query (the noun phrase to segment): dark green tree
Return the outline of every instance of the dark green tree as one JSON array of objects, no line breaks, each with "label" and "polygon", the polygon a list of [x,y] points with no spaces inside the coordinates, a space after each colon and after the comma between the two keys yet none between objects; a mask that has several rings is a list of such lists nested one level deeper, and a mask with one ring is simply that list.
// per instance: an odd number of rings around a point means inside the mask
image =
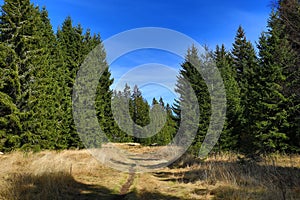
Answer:
[{"label": "dark green tree", "polygon": [[[133,126],[131,126],[130,119],[129,106],[131,99],[131,94],[130,85],[126,84],[123,91],[114,91],[113,98],[112,110],[115,112],[114,119],[115,122],[119,122],[122,124],[118,126],[118,123],[117,126],[116,131],[114,137],[111,139],[116,142],[132,142],[134,137],[129,134],[130,132],[131,134]],[[126,104],[128,107],[123,106]]]},{"label": "dark green tree", "polygon": [[166,117],[166,121],[165,123],[159,132],[158,132],[153,136],[151,138],[151,144],[164,145],[165,145],[169,144],[172,140],[176,133],[176,123],[173,119],[172,109],[171,108],[169,104],[168,104],[165,106],[164,107],[165,104],[162,97],[160,97],[159,102],[154,98],[152,104],[152,110],[154,105],[159,105],[161,109],[165,112],[166,112],[166,116],[155,116],[155,122],[153,123],[160,125],[159,121],[160,122],[163,121],[162,117]]},{"label": "dark green tree", "polygon": [[[150,123],[150,119],[149,115],[150,107],[146,100],[144,99],[140,90],[136,84],[133,89],[129,107],[132,120],[134,121],[134,123],[142,127],[144,127]],[[135,141],[138,142],[148,144],[149,142],[149,138],[135,138]],[[137,129],[134,128],[133,133],[134,135],[138,135],[139,134]]]},{"label": "dark green tree", "polygon": [[[82,148],[83,145],[77,133],[75,125],[73,120],[72,113],[72,98],[73,87],[76,77],[76,75],[79,69],[87,55],[97,46],[101,44],[101,39],[99,35],[91,35],[90,30],[87,30],[85,34],[81,25],[73,26],[71,17],[67,17],[63,23],[62,28],[57,31],[57,35],[58,45],[60,49],[61,59],[63,60],[63,64],[64,70],[67,75],[65,80],[67,93],[65,96],[67,100],[65,101],[63,106],[65,110],[64,120],[64,124],[65,128],[63,134],[68,142],[68,147]],[[103,74],[99,82],[97,90],[96,108],[98,117],[101,123],[101,127],[106,130],[103,131],[108,131],[109,123],[113,123],[109,119],[111,118],[111,112],[107,105],[110,104],[110,101],[112,93],[109,88],[113,80],[111,80],[110,75],[108,67],[107,69]],[[103,48],[99,53],[103,60],[103,67],[107,67],[105,59],[105,52]],[[108,112],[108,119],[104,120],[103,115],[104,112]],[[105,101],[105,104],[102,103]]]},{"label": "dark green tree", "polygon": [[279,151],[285,151],[288,147],[287,143],[288,139],[286,132],[290,127],[288,120],[289,112],[289,97],[284,95],[284,82],[286,81],[286,77],[283,71],[294,64],[294,60],[292,50],[286,37],[282,33],[284,31],[278,20],[278,13],[272,11],[268,24],[268,31],[262,34],[260,38],[258,47],[259,51],[261,73],[258,74],[261,93],[261,97],[258,102],[258,105],[261,112],[257,117],[256,125],[258,129],[256,135],[258,139],[258,145],[263,151],[270,152],[278,150]]},{"label": "dark green tree", "polygon": [[[119,134],[119,130],[116,123],[115,123],[112,111],[111,104],[113,92],[110,88],[113,82],[113,79],[111,79],[111,74],[107,65],[105,61],[104,65],[106,65],[106,68],[104,72],[100,78],[96,93],[96,98],[95,102],[97,115],[102,131],[107,134],[108,137],[114,141],[120,141],[125,140],[117,137],[121,136]],[[105,59],[105,55],[104,50],[102,53]]]},{"label": "dark green tree", "polygon": [[[177,81],[176,90],[175,90],[180,96],[173,106],[173,110],[176,116],[174,121],[177,121],[177,127],[184,125],[187,133],[184,134],[194,134],[192,133],[188,133],[191,127],[195,127],[196,126],[198,130],[194,141],[190,149],[190,153],[197,155],[208,129],[210,118],[211,112],[210,97],[207,86],[202,76],[197,69],[201,68],[201,59],[199,58],[198,51],[194,45],[189,49],[188,49],[185,61],[181,66],[180,74]],[[182,122],[183,117],[182,114],[182,110],[185,109],[188,111],[196,111],[198,107],[200,112],[200,119],[196,123],[193,115],[189,116],[192,112],[186,112],[184,117],[191,120],[186,120]],[[193,93],[194,93],[197,99],[193,98]],[[204,71],[208,69],[202,69]],[[197,108],[194,108],[195,105]],[[192,136],[188,136],[189,138]]]},{"label": "dark green tree", "polygon": [[231,52],[233,60],[233,66],[232,64],[234,70],[233,74],[239,87],[240,93],[240,110],[241,116],[238,123],[237,127],[240,127],[240,133],[238,136],[238,147],[241,152],[251,155],[254,153],[255,149],[254,145],[255,141],[255,136],[254,132],[256,128],[255,122],[254,120],[259,111],[256,105],[257,99],[261,97],[259,92],[260,88],[256,81],[255,77],[259,69],[258,64],[258,60],[253,45],[247,39],[244,31],[242,27],[240,26],[237,31],[233,48]]},{"label": "dark green tree", "polygon": [[55,132],[56,122],[52,118],[52,114],[55,113],[55,102],[52,97],[54,85],[53,76],[53,69],[50,58],[51,52],[48,47],[51,42],[51,27],[45,20],[45,11],[40,11],[38,7],[34,7],[29,0],[21,1],[13,1],[7,0],[2,7],[1,24],[1,42],[10,46],[13,51],[16,58],[13,63],[16,77],[18,78],[19,86],[19,95],[13,98],[21,114],[20,119],[22,126],[22,131],[15,134],[19,134],[20,144],[16,146],[25,149],[33,148],[37,150],[45,146],[49,147],[48,136]]},{"label": "dark green tree", "polygon": [[8,151],[21,146],[20,134],[22,130],[22,125],[20,119],[20,111],[18,107],[16,99],[21,96],[20,85],[17,66],[15,63],[16,56],[14,51],[10,48],[1,42],[0,45],[0,74],[1,78],[0,83],[0,151]]},{"label": "dark green tree", "polygon": [[283,31],[281,32],[282,36],[280,37],[285,37],[289,42],[292,49],[295,55],[295,64],[286,66],[284,69],[284,75],[286,76],[286,80],[283,84],[285,97],[286,96],[290,97],[289,108],[289,120],[290,127],[287,131],[289,138],[289,143],[292,151],[300,151],[300,77],[300,34],[299,36],[300,28],[300,5],[299,1],[295,0],[280,0],[277,8],[279,15],[279,21],[282,26]]},{"label": "dark green tree", "polygon": [[222,76],[223,80],[226,90],[227,103],[226,122],[222,133],[219,140],[219,150],[237,150],[237,146],[239,135],[241,131],[240,122],[241,112],[241,108],[240,89],[237,82],[235,78],[236,71],[233,67],[233,60],[229,52],[227,52],[224,45],[220,46],[222,47],[216,46],[215,57],[216,64]]}]

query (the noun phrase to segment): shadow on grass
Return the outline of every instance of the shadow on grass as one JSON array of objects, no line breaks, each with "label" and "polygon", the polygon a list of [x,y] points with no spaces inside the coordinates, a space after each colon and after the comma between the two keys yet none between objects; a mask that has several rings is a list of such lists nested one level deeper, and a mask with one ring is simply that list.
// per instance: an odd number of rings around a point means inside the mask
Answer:
[{"label": "shadow on grass", "polygon": [[41,175],[23,174],[15,174],[10,176],[7,180],[7,184],[5,192],[0,192],[1,199],[16,200],[33,200],[31,199],[38,200],[80,200],[98,199],[103,200],[113,200],[132,199],[130,200],[141,199],[149,200],[156,199],[164,199],[179,200],[179,198],[158,193],[154,192],[143,192],[139,194],[135,191],[133,191],[123,195],[117,194],[108,188],[98,185],[90,185],[81,183],[75,180],[70,174],[66,173],[46,173]]},{"label": "shadow on grass", "polygon": [[157,177],[162,181],[169,181],[183,183],[194,183],[198,181],[203,181],[209,185],[214,185],[218,182],[226,183],[228,186],[217,188],[216,190],[210,191],[210,194],[215,196],[215,199],[273,199],[271,200],[280,199],[300,199],[300,168],[292,167],[284,167],[273,165],[261,164],[254,162],[245,162],[210,161],[198,163],[197,166],[188,171],[168,172],[159,172],[152,174]]},{"label": "shadow on grass", "polygon": [[135,191],[133,191],[125,195],[118,197],[117,196],[114,200],[133,200],[139,199],[142,200],[182,200],[179,198],[174,196],[168,195],[163,194],[158,192],[153,192],[143,191],[139,194]]}]

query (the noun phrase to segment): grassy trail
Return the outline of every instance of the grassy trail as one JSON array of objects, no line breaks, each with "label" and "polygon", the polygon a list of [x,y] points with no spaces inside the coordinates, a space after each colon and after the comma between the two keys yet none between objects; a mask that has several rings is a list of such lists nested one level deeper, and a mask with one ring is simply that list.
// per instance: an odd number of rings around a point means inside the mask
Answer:
[{"label": "grassy trail", "polygon": [[126,195],[128,192],[134,181],[135,177],[135,172],[133,168],[131,168],[127,182],[123,185],[120,191],[120,195]]}]

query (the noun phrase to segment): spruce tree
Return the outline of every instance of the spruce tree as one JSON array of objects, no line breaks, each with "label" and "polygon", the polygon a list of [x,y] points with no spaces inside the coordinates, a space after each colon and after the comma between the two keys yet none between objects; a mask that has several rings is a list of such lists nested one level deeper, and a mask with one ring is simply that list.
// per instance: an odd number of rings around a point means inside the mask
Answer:
[{"label": "spruce tree", "polygon": [[[66,100],[63,106],[65,110],[64,124],[65,128],[63,133],[64,137],[68,144],[66,145],[69,147],[80,148],[84,147],[77,133],[72,114],[72,98],[73,88],[77,73],[84,60],[91,50],[93,50],[97,45],[101,45],[101,39],[99,35],[91,35],[90,30],[88,30],[85,34],[81,25],[73,26],[73,23],[71,17],[67,17],[63,23],[62,27],[58,30],[57,35],[58,45],[60,49],[61,58],[63,61],[62,66],[67,76],[64,80],[66,84],[66,90],[69,90],[65,96]],[[100,117],[100,104],[99,99],[104,98],[107,100],[110,99],[112,93],[108,88],[107,90],[107,85],[111,86],[112,82],[108,68],[101,78],[97,89],[97,95],[102,95],[102,97],[97,97],[96,107],[99,119]],[[105,60],[105,52],[103,48],[99,54],[103,59],[103,64],[106,65]],[[102,109],[108,109],[108,107],[102,104]],[[101,79],[104,79],[108,83],[101,82]],[[111,116],[108,111],[108,118],[112,117]],[[104,102],[108,105],[110,101]],[[107,124],[105,129],[107,129],[108,124]],[[103,93],[105,90],[107,94]],[[104,121],[102,121],[103,126]],[[102,113],[105,111],[101,111]],[[105,97],[103,96],[108,95]]]},{"label": "spruce tree", "polygon": [[286,150],[288,147],[287,143],[288,137],[286,133],[290,125],[288,122],[289,110],[289,97],[284,95],[284,82],[286,81],[286,77],[283,71],[293,65],[294,60],[292,51],[288,42],[287,38],[283,36],[283,30],[278,20],[278,13],[272,11],[268,24],[268,31],[262,34],[260,38],[258,47],[259,51],[261,69],[260,78],[260,83],[261,97],[258,103],[261,112],[257,120],[256,124],[259,130],[257,134],[259,146],[265,151],[268,152],[277,150],[282,151]]},{"label": "spruce tree", "polygon": [[260,96],[258,91],[260,88],[256,81],[255,77],[259,69],[258,65],[258,61],[253,45],[247,39],[244,31],[242,27],[240,26],[237,31],[233,48],[231,52],[233,60],[233,67],[234,69],[233,74],[238,85],[240,90],[240,110],[241,116],[237,126],[239,127],[240,133],[238,136],[238,148],[244,153],[248,155],[253,155],[255,150],[255,136],[254,132],[256,128],[255,122],[254,120],[258,112],[260,112],[257,108],[256,104],[257,100]]},{"label": "spruce tree", "polygon": [[116,134],[113,139],[117,142],[132,142],[133,140],[133,135],[129,134],[133,132],[133,127],[131,124],[131,119],[130,110],[129,106],[131,105],[131,90],[130,85],[126,84],[123,91],[116,91],[114,92],[112,108],[115,114],[114,116],[115,122],[119,122],[122,124],[117,124],[117,129]]},{"label": "spruce tree", "polygon": [[[150,107],[146,100],[144,99],[140,90],[136,84],[133,89],[133,90],[130,103],[130,108],[129,106],[131,117],[132,119],[135,124],[141,127],[144,127],[150,123],[150,116],[149,118]],[[148,144],[150,143],[149,138],[140,138],[140,136],[139,134],[141,133],[138,127],[134,126],[133,129],[133,133],[136,138],[135,139],[136,142],[139,142],[144,144]]]},{"label": "spruce tree", "polygon": [[[174,113],[176,114],[175,121],[177,121],[177,127],[184,125],[186,132],[188,138],[191,138],[193,133],[188,133],[191,127],[196,127],[197,131],[196,136],[189,151],[191,154],[197,155],[208,129],[210,118],[211,112],[210,97],[207,86],[202,76],[197,69],[199,69],[201,65],[201,61],[198,54],[198,51],[194,45],[189,49],[188,49],[185,61],[181,66],[180,74],[178,78],[175,91],[181,96],[176,100],[173,109]],[[195,116],[191,112],[199,109],[200,117],[197,123],[195,125]],[[186,109],[185,118],[190,120],[182,121],[182,109]],[[194,93],[197,99],[194,99],[193,94]],[[204,71],[208,69],[202,69]]]},{"label": "spruce tree", "polygon": [[166,105],[166,107],[162,97],[160,97],[159,102],[154,99],[152,103],[152,107],[154,105],[159,105],[160,107],[166,114],[165,116],[160,116],[162,115],[155,116],[155,124],[160,125],[160,122],[163,121],[162,117],[166,117],[166,119],[165,124],[161,127],[160,131],[155,134],[157,135],[152,136],[151,139],[151,143],[153,144],[162,145],[166,145],[170,143],[171,143],[172,140],[176,133],[176,123],[173,119],[172,109],[171,108],[169,104]]},{"label": "spruce tree", "polygon": [[174,114],[173,114],[171,106],[168,103],[165,107],[165,109],[167,113],[167,119],[166,124],[163,128],[163,132],[165,130],[163,145],[169,144],[175,136],[177,132],[176,123],[174,120]]},{"label": "spruce tree", "polygon": [[37,150],[46,145],[47,137],[53,130],[55,123],[50,116],[54,109],[54,102],[51,98],[51,90],[53,81],[51,76],[53,68],[50,65],[49,57],[50,53],[47,45],[50,41],[47,33],[51,34],[51,30],[45,28],[46,22],[43,21],[43,17],[38,7],[34,7],[29,0],[21,1],[15,1],[7,0],[2,7],[1,24],[1,42],[9,45],[14,52],[16,58],[14,63],[16,72],[20,86],[19,91],[20,91],[19,96],[15,97],[16,104],[21,114],[20,117],[20,121],[23,127],[20,133],[20,146],[24,149],[29,149],[33,148]]},{"label": "spruce tree", "polygon": [[237,82],[235,78],[235,74],[236,72],[233,64],[233,60],[230,54],[226,50],[224,45],[222,45],[221,48],[217,45],[215,53],[215,58],[216,64],[222,76],[226,90],[227,104],[227,111],[226,122],[222,133],[219,140],[219,150],[237,150],[237,146],[239,135],[241,131],[240,122],[241,112],[241,108],[240,89]]},{"label": "spruce tree", "polygon": [[[96,93],[96,98],[95,103],[97,115],[99,122],[101,128],[108,137],[114,140],[116,140],[117,139],[119,130],[118,131],[117,126],[114,120],[111,106],[112,97],[113,93],[110,88],[113,82],[113,79],[109,78],[111,77],[111,73],[110,73],[107,65],[106,62],[102,64],[107,66],[104,72],[100,78]],[[105,59],[105,54],[104,49],[102,53]]]},{"label": "spruce tree", "polygon": [[42,80],[39,84],[44,86],[43,93],[39,98],[39,104],[37,105],[39,109],[45,111],[41,115],[40,119],[45,119],[45,122],[41,124],[41,128],[39,131],[42,137],[40,142],[41,148],[46,149],[62,149],[67,147],[64,140],[63,135],[63,131],[61,126],[62,120],[63,122],[64,110],[62,106],[61,106],[65,100],[65,82],[66,76],[59,57],[59,51],[57,47],[57,43],[56,38],[51,25],[47,10],[44,7],[40,12],[41,22],[39,29],[41,30],[42,37],[41,41],[42,45],[45,50],[45,56],[43,65],[45,66],[44,73],[40,78]]},{"label": "spruce tree", "polygon": [[[297,52],[298,57],[299,57],[300,49],[300,38],[299,34],[300,30],[300,2],[297,0],[279,0],[278,5],[279,6],[275,9],[278,11],[279,23],[283,24],[282,28],[284,29],[284,33],[287,37],[288,41],[289,41],[292,48],[295,52]],[[299,68],[299,63],[300,61],[298,60],[297,65]]]},{"label": "spruce tree", "polygon": [[84,59],[79,59],[83,56],[80,55],[83,47],[83,37],[81,33],[80,34],[76,31],[76,27],[73,27],[72,20],[69,16],[63,23],[62,28],[57,31],[56,36],[57,34],[58,45],[60,49],[61,58],[63,62],[62,67],[65,67],[66,77],[67,79],[64,81],[66,85],[66,100],[62,106],[65,109],[64,120],[63,122],[64,126],[63,134],[69,148],[72,147],[76,148],[83,147],[79,137],[76,131],[75,125],[73,120],[72,111],[72,96],[73,86],[76,76],[77,71],[79,70],[80,66]]},{"label": "spruce tree", "polygon": [[17,104],[17,98],[20,97],[20,84],[18,74],[18,65],[15,64],[16,60],[16,56],[14,51],[3,43],[1,41],[0,46],[0,77],[1,75],[0,84],[0,151],[9,151],[13,149],[21,146],[21,141],[20,136],[22,129],[22,125],[20,119],[20,111]]},{"label": "spruce tree", "polygon": [[284,75],[286,76],[286,80],[284,86],[284,95],[290,97],[289,108],[289,115],[288,119],[290,126],[287,132],[289,138],[289,142],[291,150],[299,152],[300,150],[300,87],[300,34],[299,36],[300,28],[300,5],[299,1],[295,0],[280,0],[278,6],[278,20],[282,27],[283,31],[281,32],[282,36],[280,37],[284,37],[288,40],[295,58],[295,63],[284,68]]}]

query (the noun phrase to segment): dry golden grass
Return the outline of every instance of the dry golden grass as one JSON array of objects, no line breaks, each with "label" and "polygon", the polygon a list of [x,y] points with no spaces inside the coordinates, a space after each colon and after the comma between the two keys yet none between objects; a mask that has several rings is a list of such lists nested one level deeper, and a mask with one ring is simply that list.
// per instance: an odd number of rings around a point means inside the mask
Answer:
[{"label": "dry golden grass", "polygon": [[[270,199],[274,200],[289,199],[300,199],[300,156],[293,156],[271,155],[259,163],[239,161],[238,156],[233,154],[213,155],[204,161],[196,160],[191,157],[186,157],[174,165],[152,173],[127,174],[108,168],[102,165],[85,150],[77,151],[70,150],[61,152],[47,151],[36,153],[29,153],[15,152],[0,156],[0,199],[6,200],[57,199],[99,199],[103,200],[132,199],[143,199],[147,200],[158,199],[213,199],[218,200],[225,199],[244,199]],[[141,152],[154,150],[149,147],[130,147],[132,151]]]},{"label": "dry golden grass", "polygon": [[158,146],[151,146],[153,147],[147,146],[132,146],[127,144],[129,143],[113,143],[113,145],[117,147],[125,150],[131,153],[137,153],[142,154],[146,153],[159,151],[162,147]]},{"label": "dry golden grass", "polygon": [[120,173],[114,170],[101,166],[87,151],[83,150],[84,151],[71,151],[55,152],[47,151],[39,153],[29,153],[25,154],[20,152],[16,152],[9,154],[0,157],[0,183],[2,187],[0,189],[0,199],[85,199],[110,199],[110,197],[116,196],[121,186],[126,180],[128,175],[124,173]]},{"label": "dry golden grass", "polygon": [[225,154],[221,155],[215,155],[208,158],[203,162],[187,158],[187,159],[178,164],[185,167],[187,162],[189,164],[184,170],[174,175],[174,173],[171,175],[184,183],[199,182],[205,183],[208,189],[207,189],[206,193],[211,195],[212,198],[216,200],[227,199],[229,200],[234,199],[238,200],[251,199],[271,200],[294,199],[300,199],[300,159],[299,155],[287,156],[275,154],[262,159],[262,161],[257,163],[240,159],[241,156],[233,154]]}]

